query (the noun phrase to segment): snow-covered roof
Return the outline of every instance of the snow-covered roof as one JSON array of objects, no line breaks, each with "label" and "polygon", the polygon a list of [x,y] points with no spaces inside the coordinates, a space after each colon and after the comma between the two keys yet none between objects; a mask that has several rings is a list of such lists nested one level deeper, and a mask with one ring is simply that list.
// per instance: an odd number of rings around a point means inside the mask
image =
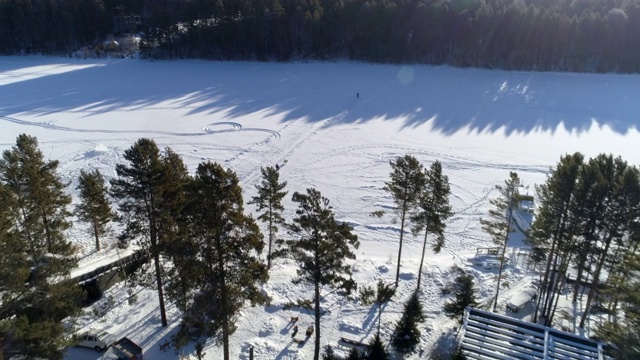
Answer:
[{"label": "snow-covered roof", "polygon": [[519,308],[523,306],[530,301],[535,297],[537,292],[534,288],[527,288],[515,294],[509,301],[509,305],[514,308]]},{"label": "snow-covered roof", "polygon": [[469,359],[495,360],[500,359],[508,360],[515,359],[562,359],[585,360],[604,360],[602,344],[590,339],[573,334],[560,331],[552,328],[526,322],[509,317],[473,308],[468,308],[465,315],[465,319],[461,333],[461,344],[464,355]]}]

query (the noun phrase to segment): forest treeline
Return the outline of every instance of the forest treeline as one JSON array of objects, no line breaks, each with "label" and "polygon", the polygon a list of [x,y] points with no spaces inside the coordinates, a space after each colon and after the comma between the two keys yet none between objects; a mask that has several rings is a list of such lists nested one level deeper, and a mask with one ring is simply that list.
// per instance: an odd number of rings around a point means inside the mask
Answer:
[{"label": "forest treeline", "polygon": [[0,54],[36,53],[67,54],[81,47],[97,47],[111,35],[139,32],[143,36],[139,46],[143,56],[159,59],[193,58],[219,60],[295,61],[302,60],[352,60],[380,63],[448,64],[454,66],[546,71],[601,72],[637,73],[640,69],[640,2],[633,0],[435,0],[165,0],[0,0]]}]

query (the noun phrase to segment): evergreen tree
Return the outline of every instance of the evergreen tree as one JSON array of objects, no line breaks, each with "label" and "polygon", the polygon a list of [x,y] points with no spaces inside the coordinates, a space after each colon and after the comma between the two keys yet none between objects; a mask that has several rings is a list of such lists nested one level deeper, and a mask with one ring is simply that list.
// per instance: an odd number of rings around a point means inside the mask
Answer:
[{"label": "evergreen tree", "polygon": [[336,356],[334,351],[331,345],[327,345],[325,348],[325,351],[321,358],[324,360],[337,360],[340,359]]},{"label": "evergreen tree", "polygon": [[119,237],[120,243],[125,243],[134,238],[141,238],[141,246],[148,249],[154,262],[156,283],[158,294],[161,319],[162,326],[168,326],[164,301],[162,270],[160,262],[160,240],[161,212],[163,196],[163,164],[158,147],[153,139],[141,138],[130,148],[124,151],[124,157],[128,164],[116,164],[116,172],[118,177],[111,180],[111,194],[118,204],[119,212],[119,220],[125,228]]},{"label": "evergreen tree", "polygon": [[20,303],[20,292],[29,277],[28,249],[21,240],[14,227],[17,220],[15,215],[11,210],[15,205],[15,197],[4,184],[0,182],[0,225],[0,359],[4,359],[4,351],[14,349],[14,338],[18,337],[15,330],[15,323],[12,318],[14,310]]},{"label": "evergreen tree", "polygon": [[400,157],[390,163],[392,170],[390,174],[390,181],[385,183],[385,190],[390,193],[397,207],[396,213],[400,220],[400,234],[396,276],[395,283],[397,287],[399,278],[404,231],[406,221],[408,220],[407,215],[416,207],[425,184],[425,175],[422,170],[422,166],[416,158],[410,155],[405,155],[404,157]]},{"label": "evergreen tree", "polygon": [[360,350],[358,348],[354,347],[352,347],[349,352],[348,356],[347,356],[346,360],[362,360],[364,359],[362,354]]},{"label": "evergreen tree", "polygon": [[465,310],[468,307],[476,307],[478,304],[476,296],[477,291],[475,287],[474,281],[472,276],[468,274],[464,274],[457,277],[453,288],[455,298],[451,301],[445,303],[444,308],[444,312],[448,317],[456,319],[460,322],[462,321]]},{"label": "evergreen tree", "polygon": [[385,349],[385,347],[380,338],[379,331],[378,331],[369,345],[369,349],[367,354],[364,359],[367,360],[389,360],[389,355]]},{"label": "evergreen tree", "polygon": [[618,360],[634,360],[640,358],[640,313],[638,309],[640,309],[640,287],[636,281],[634,290],[627,296],[628,304],[624,310],[625,316],[610,320],[597,327],[596,332],[596,336],[600,339],[612,345],[605,347],[606,353],[612,358]]},{"label": "evergreen tree", "polygon": [[[55,160],[45,162],[43,153],[38,149],[38,143],[36,138],[22,133],[17,139],[16,144],[11,150],[5,150],[0,165],[0,178],[16,196],[19,209],[21,228],[31,245],[34,264],[47,252],[54,254],[65,255],[71,255],[70,244],[66,241],[64,233],[71,225],[67,218],[71,215],[67,208],[71,201],[71,197],[64,192],[65,186],[56,173],[59,162]],[[37,243],[42,239],[46,246],[41,248]]]},{"label": "evergreen tree", "polygon": [[[538,311],[541,307],[540,303],[542,299],[547,299],[552,292],[547,290],[555,288],[559,280],[555,275],[557,271],[556,267],[566,255],[572,241],[571,236],[576,220],[572,216],[576,201],[575,196],[578,179],[583,161],[583,155],[579,153],[562,156],[556,168],[551,170],[544,184],[536,186],[537,202],[536,216],[530,230],[528,240],[534,247],[537,257],[542,257],[546,259],[546,263],[538,296],[533,321],[537,322]],[[547,306],[542,307],[543,317],[546,312]]]},{"label": "evergreen tree", "polygon": [[177,307],[183,312],[187,311],[191,291],[195,285],[194,278],[198,278],[197,268],[192,266],[193,259],[197,256],[199,249],[198,245],[189,238],[189,217],[186,210],[188,202],[186,188],[191,180],[188,170],[181,157],[167,147],[162,158],[163,168],[162,179],[163,186],[162,197],[162,207],[159,213],[159,232],[162,236],[161,240],[163,251],[171,259],[172,265],[167,271],[167,296],[175,302]]},{"label": "evergreen tree", "polygon": [[424,321],[425,318],[422,306],[419,300],[418,293],[414,292],[405,304],[403,314],[396,326],[393,337],[392,344],[399,352],[406,353],[414,351],[420,340],[421,333],[418,327],[418,323]]},{"label": "evergreen tree", "polygon": [[378,308],[378,334],[380,333],[382,308],[384,304],[388,303],[395,294],[396,290],[394,286],[384,284],[381,278],[377,284],[376,296],[375,303]]},{"label": "evergreen tree", "polygon": [[112,211],[107,197],[108,193],[104,178],[97,168],[94,172],[89,172],[81,171],[77,188],[79,192],[80,203],[76,207],[76,214],[80,220],[91,224],[96,246],[96,251],[100,251],[100,238],[107,230],[107,224],[112,221],[115,215]]},{"label": "evergreen tree", "polygon": [[0,359],[7,352],[17,353],[26,358],[62,359],[64,354],[61,349],[68,344],[64,337],[64,328],[60,322],[63,318],[76,315],[78,311],[77,305],[82,295],[79,288],[66,282],[70,272],[76,265],[73,248],[64,235],[64,231],[69,227],[67,206],[71,198],[63,192],[64,185],[56,174],[58,161],[45,162],[44,157],[38,146],[36,138],[23,134],[18,137],[15,147],[4,151],[0,164],[0,271]]},{"label": "evergreen tree", "polygon": [[505,186],[495,185],[499,193],[499,197],[490,201],[493,208],[489,210],[489,219],[481,219],[482,229],[490,235],[494,243],[501,246],[501,251],[499,257],[500,265],[496,287],[496,293],[493,308],[494,313],[496,310],[504,264],[504,258],[508,241],[509,234],[513,232],[512,225],[512,212],[518,197],[518,188],[521,186],[518,174],[514,172],[510,172],[510,178],[505,182]]},{"label": "evergreen tree", "polygon": [[418,291],[420,287],[422,270],[427,242],[427,235],[430,233],[436,236],[435,242],[431,245],[434,253],[439,253],[444,245],[444,231],[446,228],[446,222],[452,214],[452,209],[449,202],[450,188],[448,177],[442,174],[442,166],[439,161],[435,161],[426,172],[425,177],[425,187],[419,199],[419,212],[412,218],[415,225],[411,232],[415,235],[424,229],[424,236],[422,254],[418,273],[417,286]]},{"label": "evergreen tree", "polygon": [[351,275],[351,267],[345,263],[345,259],[355,259],[355,255],[350,248],[359,248],[357,236],[353,234],[351,226],[346,223],[337,223],[328,199],[322,197],[321,193],[315,189],[308,188],[306,194],[295,192],[292,198],[293,202],[298,204],[293,222],[287,225],[289,231],[293,238],[286,241],[287,246],[286,254],[295,260],[299,265],[294,283],[307,283],[313,285],[314,294],[312,299],[315,318],[315,337],[314,360],[318,360],[320,356],[320,292],[322,287],[327,286],[349,290],[354,286],[353,280],[345,278]]},{"label": "evergreen tree", "polygon": [[[607,261],[612,255],[612,249],[616,248],[618,244],[622,244],[631,224],[635,222],[640,211],[640,171],[635,167],[631,167],[621,158],[602,154],[589,161],[588,166],[597,168],[600,176],[604,181],[600,182],[598,187],[594,190],[603,195],[601,198],[604,205],[601,215],[596,218],[599,235],[598,240],[591,248],[595,250],[595,264],[592,283],[589,289],[585,306],[585,310],[580,321],[580,327],[584,327],[586,318],[596,294],[596,289],[600,283],[600,278]],[[616,271],[613,269],[607,269],[608,274]]]},{"label": "evergreen tree", "polygon": [[190,238],[199,248],[198,254],[192,261],[192,266],[198,269],[199,277],[191,280],[195,282],[195,292],[190,308],[184,315],[184,325],[199,324],[200,332],[196,335],[214,336],[217,342],[223,346],[224,360],[230,359],[230,337],[235,331],[236,319],[245,303],[249,302],[253,305],[265,303],[267,299],[260,291],[259,286],[267,281],[267,269],[258,257],[263,247],[263,237],[254,219],[244,214],[242,192],[237,176],[233,171],[225,169],[217,163],[206,162],[199,165],[194,179],[188,189],[188,215],[190,219]]},{"label": "evergreen tree", "polygon": [[284,219],[282,215],[284,208],[282,204],[282,200],[288,193],[282,190],[287,186],[287,181],[280,183],[279,178],[279,171],[272,167],[261,168],[262,180],[260,184],[256,185],[259,194],[253,198],[249,204],[255,204],[259,213],[261,212],[257,219],[267,224],[268,230],[267,269],[270,269],[271,265],[273,244],[276,240],[276,236],[279,229],[278,226],[284,223]]}]

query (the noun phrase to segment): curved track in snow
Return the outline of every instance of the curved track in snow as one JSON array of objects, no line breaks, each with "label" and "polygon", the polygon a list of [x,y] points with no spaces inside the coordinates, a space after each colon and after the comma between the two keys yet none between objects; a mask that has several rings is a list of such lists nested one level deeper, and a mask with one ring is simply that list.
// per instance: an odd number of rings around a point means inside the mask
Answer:
[{"label": "curved track in snow", "polygon": [[[280,138],[280,133],[276,131],[264,128],[244,128],[241,124],[233,122],[220,122],[212,123],[204,127],[202,132],[174,132],[154,130],[118,130],[96,129],[87,129],[59,126],[49,122],[32,122],[19,119],[14,117],[0,116],[1,120],[27,126],[41,127],[50,130],[71,132],[84,133],[113,134],[150,134],[176,136],[184,137],[203,136],[234,132],[264,132],[269,134],[269,138],[259,143],[263,143],[275,139]],[[219,127],[228,127],[219,129]]]}]

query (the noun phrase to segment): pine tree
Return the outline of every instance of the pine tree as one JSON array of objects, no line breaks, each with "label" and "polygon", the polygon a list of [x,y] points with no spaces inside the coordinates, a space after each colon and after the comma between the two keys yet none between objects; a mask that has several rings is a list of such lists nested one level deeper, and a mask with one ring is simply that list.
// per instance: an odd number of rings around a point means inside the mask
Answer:
[{"label": "pine tree", "polygon": [[380,333],[381,321],[382,307],[383,309],[384,304],[388,303],[395,294],[396,288],[393,286],[384,284],[381,278],[377,284],[375,304],[377,305],[378,309],[378,334]]},{"label": "pine tree", "polygon": [[401,318],[398,322],[395,329],[392,344],[399,352],[406,353],[414,351],[417,345],[420,341],[421,332],[418,328],[418,323],[424,321],[425,318],[422,306],[419,300],[418,293],[414,292],[405,304],[403,314]]},{"label": "pine tree", "polygon": [[[611,250],[622,243],[630,224],[637,221],[638,211],[640,211],[640,171],[635,167],[631,167],[621,158],[602,154],[594,159],[590,160],[588,166],[597,168],[600,176],[604,181],[600,182],[598,188],[603,196],[601,197],[604,208],[600,216],[596,217],[599,230],[598,240],[592,247],[595,251],[596,256],[592,283],[589,290],[585,306],[585,312],[582,316],[579,327],[584,327],[586,319],[596,293],[596,289],[600,282],[600,276],[611,255]],[[606,269],[610,274],[614,269]]]},{"label": "pine tree", "polygon": [[119,239],[123,244],[134,238],[141,238],[143,247],[148,249],[154,262],[156,283],[158,294],[161,319],[162,326],[168,326],[167,321],[162,276],[162,268],[160,262],[160,235],[163,182],[163,165],[158,147],[152,139],[141,138],[130,148],[124,151],[124,157],[128,164],[116,164],[116,172],[118,177],[111,180],[111,194],[118,204],[119,212],[119,221],[124,225],[124,229]]},{"label": "pine tree", "polygon": [[403,240],[404,230],[409,212],[415,208],[425,185],[425,176],[422,170],[422,166],[416,158],[410,155],[405,155],[404,157],[400,157],[390,163],[392,170],[390,174],[390,181],[385,183],[385,190],[390,193],[397,207],[395,212],[400,219],[400,233],[399,246],[395,284],[397,286],[399,278]]},{"label": "pine tree", "polygon": [[112,221],[115,215],[112,211],[107,197],[108,193],[104,178],[97,168],[94,172],[89,172],[81,171],[77,188],[79,192],[80,203],[76,207],[76,214],[80,220],[91,224],[96,245],[96,251],[100,251],[100,237],[107,232],[107,224]]},{"label": "pine tree", "polygon": [[[62,255],[68,255],[72,253],[70,245],[66,240],[64,233],[71,225],[67,218],[71,215],[67,208],[71,201],[71,197],[64,192],[65,186],[56,173],[59,162],[55,160],[45,162],[43,153],[38,149],[37,139],[25,134],[18,136],[15,146],[10,150],[5,150],[0,165],[0,178],[16,196],[19,210],[21,227],[31,245],[34,264],[47,252]],[[39,247],[37,243],[41,239],[45,241],[45,248]]]},{"label": "pine tree", "polygon": [[444,308],[444,312],[448,317],[456,319],[461,323],[466,307],[476,307],[478,304],[476,296],[477,290],[475,287],[474,281],[472,276],[468,274],[464,274],[457,277],[453,288],[455,298],[451,301],[445,303]]},{"label": "pine tree", "polygon": [[[546,263],[535,310],[533,322],[537,322],[538,311],[541,307],[540,303],[542,299],[547,299],[548,289],[553,289],[558,280],[555,275],[557,271],[556,267],[565,255],[572,240],[569,235],[574,232],[575,217],[571,216],[575,207],[575,195],[577,183],[583,161],[583,154],[575,153],[571,155],[562,156],[555,169],[552,169],[544,184],[536,186],[537,202],[536,216],[530,230],[528,240],[533,245],[538,257],[544,256]],[[547,312],[543,309],[543,315]]]},{"label": "pine tree", "polygon": [[197,268],[192,266],[193,259],[197,256],[199,249],[198,245],[191,241],[189,235],[189,218],[186,208],[188,202],[186,188],[191,180],[188,170],[181,157],[167,147],[162,157],[163,168],[162,177],[163,188],[162,195],[162,207],[159,213],[159,234],[161,234],[161,242],[164,253],[171,259],[172,265],[166,272],[167,284],[167,296],[175,302],[177,307],[183,312],[187,310],[191,291],[195,285],[192,279],[198,278]]},{"label": "pine tree", "polygon": [[295,192],[291,200],[298,204],[292,224],[286,225],[293,239],[287,240],[286,255],[294,259],[299,265],[294,283],[307,283],[314,286],[313,306],[315,318],[315,337],[314,360],[318,360],[320,353],[320,292],[322,287],[326,286],[349,289],[354,286],[353,280],[345,278],[351,275],[351,269],[344,259],[355,259],[355,255],[350,248],[359,248],[359,243],[356,235],[352,233],[352,228],[346,223],[337,224],[328,199],[322,197],[321,193],[315,189],[308,188],[306,194]]},{"label": "pine tree", "polygon": [[634,360],[640,358],[640,285],[636,282],[634,288],[626,296],[627,305],[624,310],[625,315],[605,322],[596,328],[596,336],[603,341],[613,346],[606,346],[607,355],[616,360]]},{"label": "pine tree", "polygon": [[15,214],[11,210],[15,205],[15,197],[4,184],[0,182],[0,224],[0,359],[4,359],[4,351],[15,349],[14,338],[19,338],[15,331],[15,323],[11,317],[20,303],[20,292],[27,281],[30,273],[28,257],[29,250],[21,240],[14,227],[17,220]]},{"label": "pine tree", "polygon": [[422,254],[418,273],[417,286],[416,290],[420,289],[422,271],[427,243],[427,235],[430,233],[436,236],[435,241],[432,246],[434,253],[439,253],[444,245],[444,231],[446,228],[446,222],[452,214],[452,209],[449,202],[450,188],[448,177],[442,174],[442,166],[439,161],[435,161],[426,172],[425,177],[425,187],[419,199],[419,212],[413,216],[413,221],[415,225],[412,231],[415,236],[424,229],[424,236]]},{"label": "pine tree", "polygon": [[389,360],[389,355],[385,349],[385,347],[380,338],[379,331],[378,331],[369,345],[369,349],[367,354],[364,359],[367,360]]},{"label": "pine tree", "polygon": [[348,356],[347,356],[346,360],[363,360],[363,356],[361,352],[358,348],[354,347],[352,347],[349,352]]},{"label": "pine tree", "polygon": [[268,274],[265,265],[257,258],[263,247],[263,237],[254,219],[244,214],[242,192],[237,176],[233,171],[225,169],[217,163],[205,162],[198,166],[195,177],[188,188],[188,212],[190,220],[190,237],[199,247],[199,252],[192,261],[201,276],[191,280],[195,282],[195,293],[191,307],[184,316],[185,324],[199,324],[202,330],[198,335],[215,336],[218,343],[222,345],[225,360],[230,358],[230,337],[235,331],[235,320],[245,303],[249,302],[253,305],[265,303],[267,299],[260,291],[259,286],[267,281]]},{"label": "pine tree", "polygon": [[325,348],[325,351],[323,355],[322,356],[322,360],[336,360],[340,359],[336,356],[334,351],[331,345],[327,345]]},{"label": "pine tree", "polygon": [[496,293],[494,301],[493,310],[495,313],[497,304],[501,282],[502,273],[504,266],[504,260],[509,234],[514,231],[512,228],[512,212],[518,197],[518,188],[521,186],[518,174],[514,172],[510,172],[510,178],[505,182],[505,186],[495,185],[499,193],[499,197],[490,201],[493,206],[489,211],[489,219],[481,219],[482,229],[490,235],[494,243],[501,246],[500,259],[500,265],[496,287]]},{"label": "pine tree", "polygon": [[271,265],[273,244],[276,240],[276,236],[279,229],[278,226],[284,223],[284,219],[282,215],[284,208],[282,204],[282,200],[288,193],[282,190],[287,186],[287,181],[280,183],[279,178],[279,171],[272,167],[266,168],[261,168],[262,178],[262,182],[255,187],[258,191],[258,195],[252,198],[250,204],[255,204],[257,208],[258,212],[262,212],[257,219],[267,224],[268,230],[267,269],[270,269]]},{"label": "pine tree", "polygon": [[0,164],[0,269],[0,359],[6,351],[15,352],[27,358],[62,359],[64,354],[61,350],[67,343],[64,337],[64,329],[60,321],[65,317],[76,315],[82,294],[79,288],[65,281],[76,264],[73,248],[64,236],[64,232],[69,226],[67,206],[71,198],[63,192],[64,186],[56,173],[58,161],[45,161],[35,138],[24,134],[19,136],[15,147],[4,151]]},{"label": "pine tree", "polygon": [[326,345],[324,349],[324,354],[322,354],[322,360],[338,360],[338,358],[336,355],[335,351],[333,351],[333,347],[330,346],[332,345]]}]

